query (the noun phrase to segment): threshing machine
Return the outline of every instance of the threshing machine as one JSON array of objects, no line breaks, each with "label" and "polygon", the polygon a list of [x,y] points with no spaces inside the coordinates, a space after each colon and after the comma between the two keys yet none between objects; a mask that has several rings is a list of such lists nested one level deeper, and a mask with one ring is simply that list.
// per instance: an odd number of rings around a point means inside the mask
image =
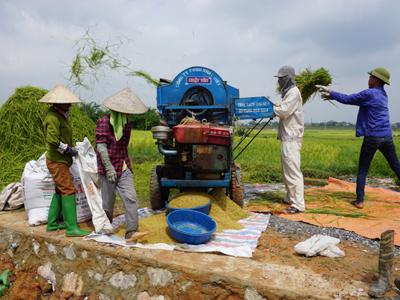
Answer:
[{"label": "threshing machine", "polygon": [[[229,85],[214,71],[206,67],[196,66],[185,69],[172,80],[160,79],[161,84],[157,89],[157,107],[160,113],[161,125],[152,128],[153,137],[157,140],[158,149],[164,156],[164,164],[156,166],[152,171],[150,183],[150,201],[153,209],[162,209],[168,200],[170,189],[176,188],[182,191],[190,189],[202,189],[206,190],[218,187],[225,188],[232,200],[243,206],[243,189],[240,173],[240,167],[235,163],[235,159],[243,151],[274,116],[272,102],[265,97],[240,98],[238,89]],[[236,120],[255,120],[259,120],[253,128],[249,129],[236,146],[233,145],[234,131],[233,125]],[[263,119],[270,119],[242,149],[238,147]]]}]

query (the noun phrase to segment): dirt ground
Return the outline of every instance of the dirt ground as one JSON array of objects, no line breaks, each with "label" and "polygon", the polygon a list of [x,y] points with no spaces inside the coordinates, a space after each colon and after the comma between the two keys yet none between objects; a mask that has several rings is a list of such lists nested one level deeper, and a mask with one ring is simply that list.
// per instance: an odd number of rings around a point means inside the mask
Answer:
[{"label": "dirt ground", "polygon": [[[258,246],[253,256],[253,259],[260,262],[266,262],[293,266],[297,268],[308,268],[321,275],[326,279],[335,278],[341,282],[345,282],[352,279],[364,282],[370,284],[378,278],[378,253],[361,245],[356,245],[342,242],[337,246],[345,252],[346,256],[342,258],[336,258],[336,259],[319,256],[313,257],[307,257],[299,255],[294,251],[294,246],[299,242],[305,240],[308,236],[302,236],[284,235],[277,233],[273,228],[268,228],[262,235],[258,242]],[[396,257],[393,266],[393,274],[392,283],[396,276],[400,276],[400,257]],[[396,295],[392,291],[386,295]]]}]

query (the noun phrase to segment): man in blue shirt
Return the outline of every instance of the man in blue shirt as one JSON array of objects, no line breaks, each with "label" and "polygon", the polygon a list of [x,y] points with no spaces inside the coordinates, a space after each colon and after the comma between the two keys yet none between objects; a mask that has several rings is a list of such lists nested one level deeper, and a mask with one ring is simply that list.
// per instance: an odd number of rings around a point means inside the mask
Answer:
[{"label": "man in blue shirt", "polygon": [[392,169],[400,180],[400,164],[395,149],[392,138],[392,131],[389,117],[388,102],[388,98],[384,88],[385,84],[390,84],[390,73],[384,68],[379,67],[368,73],[370,75],[368,83],[369,88],[358,93],[349,95],[336,92],[324,86],[317,86],[320,90],[323,99],[327,100],[332,99],[344,104],[360,106],[356,124],[356,137],[364,136],[359,159],[359,165],[357,177],[357,186],[356,188],[357,200],[351,203],[358,208],[363,208],[364,204],[364,193],[366,178],[371,162],[377,150],[381,151]]}]

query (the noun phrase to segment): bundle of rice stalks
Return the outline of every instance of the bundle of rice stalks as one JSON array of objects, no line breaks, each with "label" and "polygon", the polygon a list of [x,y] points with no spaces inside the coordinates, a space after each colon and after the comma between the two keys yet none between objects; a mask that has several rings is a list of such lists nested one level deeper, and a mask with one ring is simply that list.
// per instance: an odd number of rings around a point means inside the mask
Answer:
[{"label": "bundle of rice stalks", "polygon": [[[19,181],[24,167],[27,162],[33,159],[37,159],[40,155],[46,151],[45,136],[43,130],[43,121],[49,106],[38,102],[48,91],[35,87],[27,86],[25,87],[17,88],[14,93],[0,108],[0,150],[1,148],[0,163],[2,170],[0,173],[0,190],[10,182]],[[73,130],[73,142],[82,141],[86,135],[92,142],[94,138],[95,123],[88,117],[76,106],[71,106],[69,119]]]},{"label": "bundle of rice stalks", "polygon": [[308,68],[298,74],[297,74],[295,79],[298,87],[301,92],[303,103],[304,105],[318,90],[314,85],[322,85],[326,86],[332,83],[332,78],[328,71],[324,68],[320,68],[314,71]]},{"label": "bundle of rice stalks", "polygon": [[[297,74],[295,78],[296,83],[302,95],[303,105],[315,95],[318,90],[314,85],[322,85],[326,86],[332,83],[332,78],[328,70],[324,69],[325,68],[320,68],[314,71],[311,70],[311,68],[306,68],[305,70]],[[280,93],[280,87],[278,84],[277,88],[277,92]]]}]

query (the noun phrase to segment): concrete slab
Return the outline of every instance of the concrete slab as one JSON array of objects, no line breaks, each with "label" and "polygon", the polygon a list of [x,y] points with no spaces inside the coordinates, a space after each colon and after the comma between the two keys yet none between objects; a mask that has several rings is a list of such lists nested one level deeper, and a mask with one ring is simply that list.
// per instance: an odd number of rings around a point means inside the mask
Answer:
[{"label": "concrete slab", "polygon": [[0,213],[0,251],[4,252],[11,248],[15,248],[14,263],[19,267],[41,267],[40,272],[55,277],[55,286],[66,291],[72,291],[77,296],[88,295],[92,293],[102,294],[110,299],[121,297],[125,299],[136,299],[144,295],[164,299],[353,299],[363,299],[363,294],[356,291],[366,290],[365,284],[357,281],[345,283],[325,278],[313,271],[287,266],[259,262],[245,258],[237,258],[216,254],[206,254],[172,251],[114,247],[83,240],[82,238],[66,238],[63,231],[47,233],[44,226],[28,227],[26,214],[24,211]]}]

